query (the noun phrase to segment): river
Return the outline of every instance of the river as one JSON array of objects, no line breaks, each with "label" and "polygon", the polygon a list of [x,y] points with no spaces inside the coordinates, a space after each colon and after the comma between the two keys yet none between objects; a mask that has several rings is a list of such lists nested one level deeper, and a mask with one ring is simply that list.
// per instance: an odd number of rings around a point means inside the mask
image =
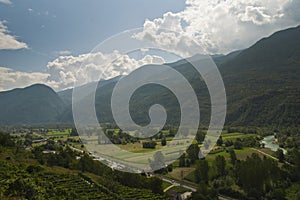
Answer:
[{"label": "river", "polygon": [[282,149],[284,154],[288,153],[287,152],[285,149],[278,147],[280,146],[276,143],[275,142],[275,135],[272,135],[264,137],[262,141],[260,142],[264,144],[265,144],[265,148],[267,148],[271,149],[271,150],[276,152],[278,149]]}]

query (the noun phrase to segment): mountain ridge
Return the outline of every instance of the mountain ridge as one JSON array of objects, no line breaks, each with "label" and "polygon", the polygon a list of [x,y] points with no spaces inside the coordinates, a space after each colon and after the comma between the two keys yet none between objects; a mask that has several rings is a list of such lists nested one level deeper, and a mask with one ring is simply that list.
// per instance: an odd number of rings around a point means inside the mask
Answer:
[{"label": "mountain ridge", "polygon": [[0,101],[1,109],[0,120],[0,124],[5,125],[24,124],[57,123],[56,117],[57,118],[65,108],[63,101],[59,98],[57,94],[53,89],[48,86],[41,84],[35,84],[28,87],[23,88],[19,88],[8,91],[2,92],[0,94]]},{"label": "mountain ridge", "polygon": [[[214,56],[213,58],[218,67],[223,78],[227,94],[228,104],[228,112],[226,122],[227,125],[242,126],[296,126],[300,123],[300,82],[299,78],[300,74],[300,26],[273,33],[270,37],[263,38],[250,47],[244,50],[233,52],[227,55],[223,55]],[[173,113],[175,119],[179,117],[178,108],[175,106],[176,102],[170,93],[162,88],[151,86],[146,86],[132,97],[130,108],[133,113],[133,119],[138,123],[147,124],[148,109],[151,104],[157,103],[166,104],[166,111]],[[184,60],[178,62],[167,64],[184,75],[190,82],[198,97],[200,104],[201,115],[205,124],[209,123],[210,115],[210,104],[208,92],[204,82],[199,77],[191,65]],[[46,102],[53,109],[55,114],[49,111],[52,117],[48,118],[41,123],[45,123],[48,120],[55,123],[72,123],[72,112],[70,104],[71,94],[72,90],[62,91],[55,93],[52,89],[45,93],[54,101],[52,105],[45,99],[39,102]],[[115,83],[119,79],[111,79],[97,89],[96,96],[96,106],[97,114],[101,122],[113,122],[110,107],[110,96]],[[171,118],[168,123],[178,123],[178,120]],[[0,92],[0,104],[3,96],[8,92]],[[0,124],[3,123],[4,115],[0,113]],[[26,89],[15,89],[14,92],[26,91]],[[33,88],[40,88],[40,84],[31,87],[29,91]],[[16,113],[12,107],[10,113]],[[31,117],[34,122],[38,121]],[[31,120],[27,120],[29,124]]]}]

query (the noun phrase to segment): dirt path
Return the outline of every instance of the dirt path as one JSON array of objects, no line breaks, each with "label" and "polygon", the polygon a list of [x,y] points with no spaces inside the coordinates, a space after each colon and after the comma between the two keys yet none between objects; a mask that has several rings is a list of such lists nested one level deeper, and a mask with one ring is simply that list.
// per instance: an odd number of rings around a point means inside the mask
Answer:
[{"label": "dirt path", "polygon": [[275,157],[260,150],[255,148],[250,148],[262,154],[275,160],[278,161],[278,158]]}]

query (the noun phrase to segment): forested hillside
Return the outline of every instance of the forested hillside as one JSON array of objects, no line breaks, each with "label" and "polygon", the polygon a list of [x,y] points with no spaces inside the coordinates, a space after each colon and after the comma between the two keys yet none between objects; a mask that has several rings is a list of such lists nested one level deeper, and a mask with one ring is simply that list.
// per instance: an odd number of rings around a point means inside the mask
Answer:
[{"label": "forested hillside", "polygon": [[[275,33],[269,37],[263,39],[247,49],[240,51],[234,52],[226,56],[213,56],[223,78],[227,95],[227,103],[228,107],[227,112],[226,125],[237,126],[251,126],[270,127],[277,128],[291,126],[297,126],[300,122],[300,33],[300,26]],[[38,85],[23,89],[18,89],[0,93],[1,112],[0,115],[0,124],[40,124],[47,123],[72,124],[73,120],[71,103],[72,95],[72,90],[61,91],[57,94],[46,86]],[[147,85],[138,89],[131,98],[130,105],[130,110],[133,118],[137,123],[144,124],[149,123],[148,112],[151,105],[158,103],[164,106],[168,113],[167,124],[178,125],[180,118],[180,110],[178,102],[174,95],[165,88],[157,85]],[[191,84],[197,95],[201,112],[201,124],[208,124],[210,117],[210,98],[205,84],[199,75],[191,65],[184,60],[174,63],[168,64],[186,77]],[[110,102],[112,91],[119,77],[102,82],[96,93],[96,110],[100,122],[114,122],[110,107]],[[90,85],[82,86],[83,89],[87,89]],[[191,59],[197,60],[197,55]],[[157,76],[163,77],[163,73]],[[81,101],[86,100],[83,96]],[[187,103],[190,98],[186,98]]]}]

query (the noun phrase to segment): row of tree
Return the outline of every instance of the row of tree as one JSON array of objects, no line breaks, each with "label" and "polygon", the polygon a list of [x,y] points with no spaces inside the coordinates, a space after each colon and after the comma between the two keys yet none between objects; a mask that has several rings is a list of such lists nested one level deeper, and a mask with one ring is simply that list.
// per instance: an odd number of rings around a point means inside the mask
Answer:
[{"label": "row of tree", "polygon": [[[227,163],[224,156],[219,155],[215,157],[215,160],[212,167],[205,159],[196,161],[195,179],[200,188],[194,197],[200,199],[213,199],[218,192],[238,199],[275,199],[282,200],[286,199],[286,189],[290,187],[293,184],[300,182],[300,152],[294,149],[293,157],[294,161],[293,164],[284,164],[282,168],[279,168],[278,164],[275,160],[264,157],[263,158],[256,154],[255,153],[243,160],[238,160],[234,151],[230,149],[229,153],[230,157],[230,161]],[[243,193],[233,189],[234,184],[239,187],[246,193]],[[297,195],[300,200],[300,191]]]}]

